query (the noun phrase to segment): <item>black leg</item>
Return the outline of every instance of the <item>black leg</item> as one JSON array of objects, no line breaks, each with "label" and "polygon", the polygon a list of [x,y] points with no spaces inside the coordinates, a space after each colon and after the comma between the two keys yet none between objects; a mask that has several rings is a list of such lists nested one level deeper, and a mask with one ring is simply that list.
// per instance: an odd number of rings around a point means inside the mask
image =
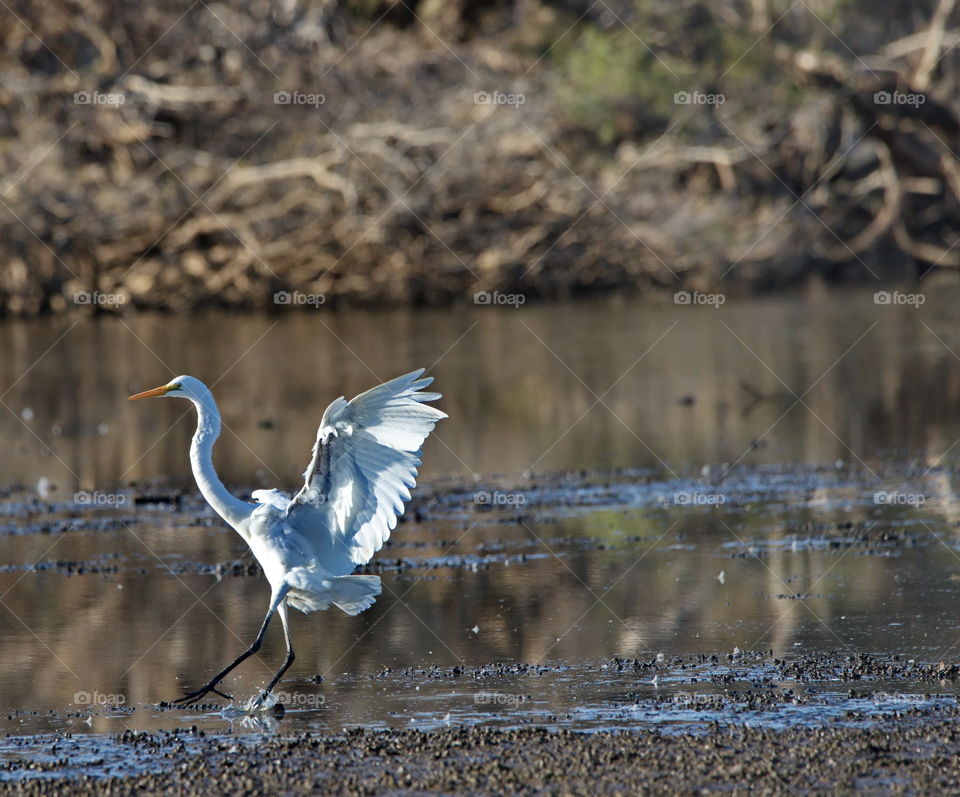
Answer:
[{"label": "black leg", "polygon": [[204,686],[177,699],[172,701],[173,704],[181,704],[188,705],[198,701],[211,691],[229,700],[233,699],[216,688],[224,677],[244,661],[259,650],[273,614],[288,590],[284,590],[273,599],[256,638],[249,648],[241,654],[229,665]]},{"label": "black leg", "polygon": [[283,675],[295,660],[295,656],[290,636],[287,618],[286,606],[279,606],[279,612],[283,627],[287,650],[287,654],[283,664],[256,700],[252,705],[253,709],[259,708]]}]

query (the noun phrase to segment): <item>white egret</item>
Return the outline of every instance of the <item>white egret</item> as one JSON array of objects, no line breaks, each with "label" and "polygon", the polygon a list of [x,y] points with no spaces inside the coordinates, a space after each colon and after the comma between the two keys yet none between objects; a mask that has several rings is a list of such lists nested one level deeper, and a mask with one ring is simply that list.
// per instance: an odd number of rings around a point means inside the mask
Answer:
[{"label": "white egret", "polygon": [[341,396],[329,405],[322,416],[302,489],[292,499],[278,489],[253,491],[254,504],[234,497],[219,479],[212,462],[212,447],[221,430],[221,418],[211,391],[198,379],[184,374],[163,386],[128,397],[132,400],[153,397],[183,397],[193,402],[199,417],[190,450],[190,463],[201,494],[219,515],[244,538],[259,563],[272,588],[270,606],[253,644],[202,687],[173,702],[193,703],[211,692],[232,699],[216,688],[227,674],[259,649],[274,613],[280,613],[287,649],[286,660],[251,707],[259,707],[294,660],[287,615],[288,605],[307,613],[335,606],[352,616],[370,607],[382,590],[378,575],[350,575],[357,566],[368,562],[389,537],[415,484],[423,442],[445,413],[424,403],[439,399],[441,394],[423,391],[433,380],[420,369],[372,388],[348,402]]}]

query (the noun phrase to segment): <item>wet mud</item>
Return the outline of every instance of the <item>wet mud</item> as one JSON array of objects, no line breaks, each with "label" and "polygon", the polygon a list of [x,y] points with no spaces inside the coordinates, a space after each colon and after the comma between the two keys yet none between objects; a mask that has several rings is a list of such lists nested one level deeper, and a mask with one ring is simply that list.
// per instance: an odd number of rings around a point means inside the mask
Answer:
[{"label": "wet mud", "polygon": [[[931,709],[868,727],[833,726],[779,730],[720,724],[703,733],[670,734],[657,731],[582,733],[538,729],[453,728],[431,732],[358,730],[335,736],[206,736],[202,730],[189,728],[166,733],[127,733],[98,744],[80,746],[64,739],[51,745],[51,755],[62,757],[48,764],[11,761],[1,768],[2,790],[24,794],[260,793],[401,794],[448,793],[487,794],[598,794],[677,793],[831,794],[864,790],[870,793],[947,793],[960,787],[960,737],[955,710]],[[64,777],[63,771],[74,769],[70,755],[82,755],[105,770],[103,777]],[[144,763],[145,772],[112,777],[108,770],[129,765],[107,764],[119,754]],[[22,773],[34,777],[9,781]]]}]

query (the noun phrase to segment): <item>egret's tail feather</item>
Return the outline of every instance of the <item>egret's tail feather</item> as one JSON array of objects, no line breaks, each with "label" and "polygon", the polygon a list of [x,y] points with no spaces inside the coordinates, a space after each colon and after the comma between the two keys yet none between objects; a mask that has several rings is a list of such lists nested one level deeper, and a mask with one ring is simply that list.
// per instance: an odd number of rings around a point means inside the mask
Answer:
[{"label": "egret's tail feather", "polygon": [[381,592],[381,581],[379,576],[371,575],[354,575],[334,577],[327,576],[305,568],[297,568],[290,573],[286,579],[291,588],[287,595],[287,604],[306,613],[327,609],[333,604],[349,615],[355,615],[371,607]]},{"label": "egret's tail feather", "polygon": [[337,586],[337,597],[332,601],[335,605],[349,615],[355,615],[371,607],[381,592],[381,581],[379,576],[371,576],[344,576],[333,579]]}]

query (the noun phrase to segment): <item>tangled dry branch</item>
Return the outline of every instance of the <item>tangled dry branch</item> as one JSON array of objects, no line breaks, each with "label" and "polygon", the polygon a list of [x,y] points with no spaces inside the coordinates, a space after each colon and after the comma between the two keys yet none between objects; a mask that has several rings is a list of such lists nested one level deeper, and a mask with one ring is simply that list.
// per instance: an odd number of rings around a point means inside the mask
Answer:
[{"label": "tangled dry branch", "polygon": [[[359,30],[339,3],[177,4],[145,8],[75,0],[48,14],[26,1],[0,13],[4,80],[0,89],[0,308],[15,315],[68,309],[78,291],[123,295],[128,307],[183,309],[195,306],[268,307],[278,289],[324,294],[328,306],[339,302],[444,304],[468,299],[477,290],[500,290],[547,296],[620,288],[643,291],[724,284],[752,288],[790,283],[812,271],[855,278],[879,271],[960,267],[958,136],[953,70],[943,68],[960,32],[951,26],[955,2],[942,0],[924,29],[889,43],[870,59],[777,44],[776,57],[804,99],[754,125],[735,101],[710,109],[695,141],[679,134],[692,109],[678,107],[674,118],[645,126],[606,149],[587,143],[561,109],[554,76],[538,54],[518,55],[489,36],[443,37],[450,10],[407,27],[383,24]],[[477,93],[499,89],[525,95],[523,106],[478,103]]]}]

